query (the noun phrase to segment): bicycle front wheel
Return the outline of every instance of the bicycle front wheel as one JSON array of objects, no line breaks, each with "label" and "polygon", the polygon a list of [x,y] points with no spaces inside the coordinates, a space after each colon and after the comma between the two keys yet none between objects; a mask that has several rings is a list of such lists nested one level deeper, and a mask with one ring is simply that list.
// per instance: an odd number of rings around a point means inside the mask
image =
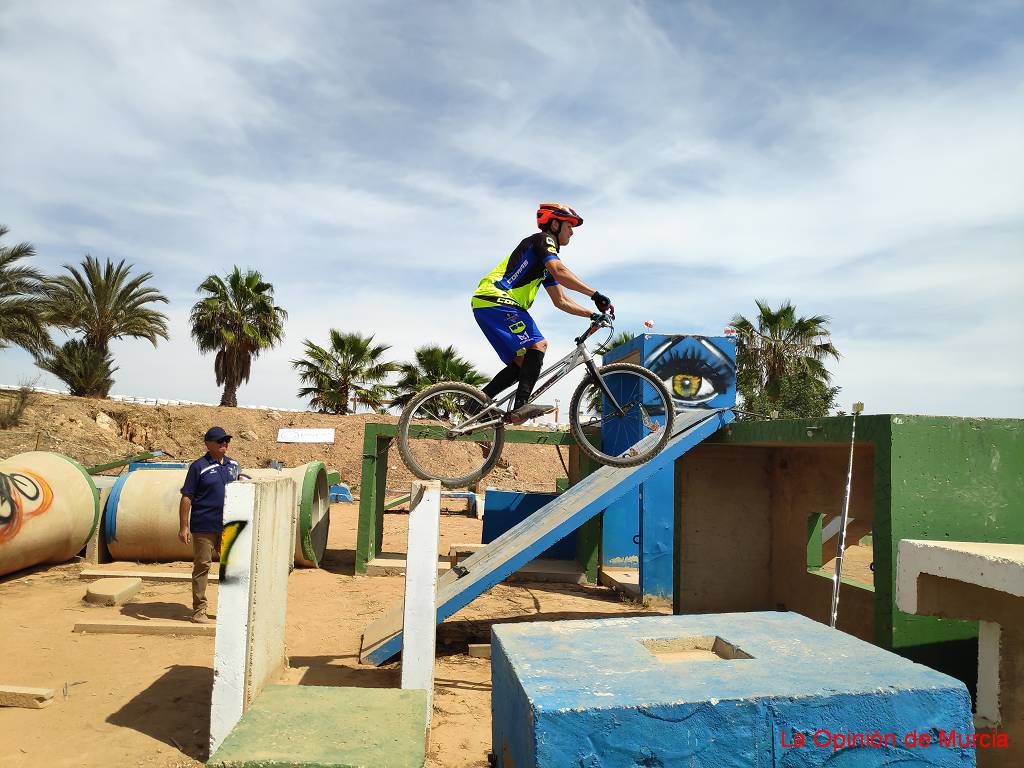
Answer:
[{"label": "bicycle front wheel", "polygon": [[596,377],[588,375],[575,391],[571,401],[569,419],[571,432],[583,452],[600,463],[620,467],[636,466],[650,459],[663,449],[670,437],[674,419],[673,401],[663,382],[652,372],[641,366],[628,363],[613,363],[599,368],[600,376],[615,401],[610,400]]},{"label": "bicycle front wheel", "polygon": [[489,398],[478,388],[462,382],[443,382],[422,390],[408,404],[402,412],[398,425],[397,446],[404,463],[415,476],[427,480],[438,480],[446,488],[468,487],[490,471],[500,456],[504,440],[504,426],[500,423],[487,427],[476,427],[468,434],[460,434],[454,430],[469,419]]}]

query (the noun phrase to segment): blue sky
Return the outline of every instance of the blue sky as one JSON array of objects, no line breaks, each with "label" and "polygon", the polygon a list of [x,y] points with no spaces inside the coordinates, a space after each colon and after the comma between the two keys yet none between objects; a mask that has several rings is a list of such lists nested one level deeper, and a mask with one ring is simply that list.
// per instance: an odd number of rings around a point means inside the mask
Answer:
[{"label": "blue sky", "polygon": [[[452,343],[488,374],[499,366],[468,312],[469,296],[478,279],[531,231],[538,201],[566,201],[587,218],[562,257],[573,270],[615,300],[622,329],[719,333],[735,312],[753,314],[753,299],[792,300],[803,314],[829,314],[842,361],[831,365],[843,407],[862,399],[869,411],[1024,417],[1024,364],[1018,351],[1024,328],[1024,9],[1020,2],[536,3],[73,3],[13,1],[0,7],[0,86],[7,113],[0,126],[0,221],[12,230],[3,242],[31,241],[48,272],[89,253],[149,269],[169,299],[172,339],[155,350],[143,341],[117,342],[117,393],[216,402],[211,358],[197,355],[185,319],[203,277],[238,265],[262,270],[290,315],[285,345],[260,357],[239,396],[242,403],[298,407],[291,366],[306,337],[322,343],[329,327],[375,333],[402,360],[420,343]],[[539,298],[535,314],[558,356],[565,352],[580,323]],[[0,350],[0,384],[37,374],[27,354]]]}]

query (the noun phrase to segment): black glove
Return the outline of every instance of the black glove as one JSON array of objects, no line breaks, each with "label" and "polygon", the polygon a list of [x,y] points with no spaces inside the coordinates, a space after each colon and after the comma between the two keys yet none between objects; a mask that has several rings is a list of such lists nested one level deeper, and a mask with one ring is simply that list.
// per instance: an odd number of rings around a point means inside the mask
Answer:
[{"label": "black glove", "polygon": [[595,290],[591,297],[597,307],[598,311],[604,313],[611,305],[611,300],[606,296]]}]

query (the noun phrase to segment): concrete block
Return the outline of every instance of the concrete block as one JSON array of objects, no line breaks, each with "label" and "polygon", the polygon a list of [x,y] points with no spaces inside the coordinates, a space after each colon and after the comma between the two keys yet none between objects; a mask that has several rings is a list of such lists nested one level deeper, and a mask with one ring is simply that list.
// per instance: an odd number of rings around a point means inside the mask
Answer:
[{"label": "concrete block", "polygon": [[293,519],[295,483],[289,477],[231,483],[227,488],[224,513],[214,663],[214,682],[211,700],[210,731],[210,753],[214,752],[266,685],[277,678],[287,663],[285,647],[285,626],[288,573],[294,556]]},{"label": "concrete block", "polygon": [[[973,735],[969,693],[961,682],[794,613],[763,612],[495,625],[492,634],[492,739],[497,766],[676,766],[845,766],[863,768],[909,764],[946,768],[974,766],[974,749],[938,744],[937,734]],[[930,738],[927,746],[911,745],[922,733]]]},{"label": "concrete block", "polygon": [[[1015,544],[913,540],[904,539],[899,542],[897,572],[897,605],[901,611],[950,619],[966,619],[979,621],[977,696],[975,723],[979,735],[978,765],[984,768],[1019,768],[1024,752],[1024,545]],[[1000,747],[1005,740],[1009,748]]]},{"label": "concrete block", "polygon": [[427,715],[425,691],[416,690],[273,685],[266,688],[247,711],[237,726],[206,764],[215,768],[283,768],[302,767],[359,768],[366,766],[386,766],[390,768],[422,768],[425,758],[423,723]]},{"label": "concrete block", "polygon": [[143,579],[136,577],[123,577],[121,578],[102,578],[91,583],[87,588],[85,600],[90,603],[108,606],[123,605],[141,589]]},{"label": "concrete block", "polygon": [[15,686],[0,684],[0,707],[14,707],[32,709],[42,709],[53,703],[55,693],[53,689]]}]

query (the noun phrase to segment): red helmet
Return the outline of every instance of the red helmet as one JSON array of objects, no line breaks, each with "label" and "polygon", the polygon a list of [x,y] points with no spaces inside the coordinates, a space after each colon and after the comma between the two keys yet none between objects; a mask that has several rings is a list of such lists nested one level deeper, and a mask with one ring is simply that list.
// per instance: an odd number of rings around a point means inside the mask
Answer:
[{"label": "red helmet", "polygon": [[553,219],[568,222],[574,227],[580,227],[583,223],[583,219],[575,210],[565,204],[557,203],[540,203],[537,213],[537,226],[542,229]]}]

